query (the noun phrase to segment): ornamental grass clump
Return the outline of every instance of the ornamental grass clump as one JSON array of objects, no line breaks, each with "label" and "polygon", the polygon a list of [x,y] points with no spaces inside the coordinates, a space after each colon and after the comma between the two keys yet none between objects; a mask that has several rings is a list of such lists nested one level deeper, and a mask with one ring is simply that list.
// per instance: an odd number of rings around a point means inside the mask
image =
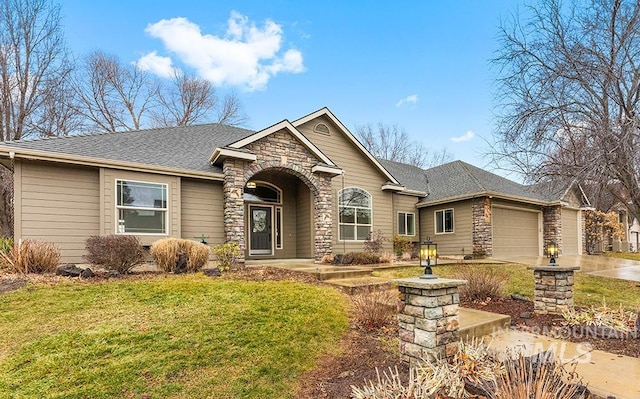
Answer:
[{"label": "ornamental grass clump", "polygon": [[153,259],[158,268],[166,272],[180,273],[191,272],[198,272],[208,262],[211,251],[207,245],[190,240],[173,238],[166,238],[155,242],[151,247],[150,252]]},{"label": "ornamental grass clump", "polygon": [[60,262],[60,253],[58,249],[54,244],[47,242],[25,239],[20,242],[6,241],[2,244],[0,251],[0,264],[1,268],[11,273],[50,273],[55,271]]},{"label": "ornamental grass clump", "polygon": [[601,306],[595,306],[582,310],[570,309],[562,314],[563,317],[569,326],[583,333],[591,333],[592,335],[613,338],[623,338],[631,334],[637,335],[636,327],[638,324],[638,313],[627,311],[621,305],[617,309],[608,307],[604,298]]},{"label": "ornamental grass clump", "polygon": [[91,236],[85,241],[86,251],[84,258],[86,261],[94,265],[123,274],[127,274],[136,266],[145,261],[145,250],[137,237],[128,235],[106,235],[104,236]]}]

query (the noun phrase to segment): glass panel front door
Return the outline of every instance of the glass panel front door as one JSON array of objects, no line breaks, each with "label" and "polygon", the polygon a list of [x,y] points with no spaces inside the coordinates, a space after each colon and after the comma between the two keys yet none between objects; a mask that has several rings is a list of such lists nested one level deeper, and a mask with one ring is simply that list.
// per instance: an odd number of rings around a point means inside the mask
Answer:
[{"label": "glass panel front door", "polygon": [[262,206],[249,206],[250,220],[250,233],[250,255],[273,255],[273,250],[272,239],[273,235],[272,228],[272,207]]}]

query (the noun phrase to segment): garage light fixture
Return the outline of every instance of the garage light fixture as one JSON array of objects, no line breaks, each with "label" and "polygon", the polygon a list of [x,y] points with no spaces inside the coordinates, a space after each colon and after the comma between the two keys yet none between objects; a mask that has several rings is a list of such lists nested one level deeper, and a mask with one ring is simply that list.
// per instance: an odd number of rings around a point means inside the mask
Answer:
[{"label": "garage light fixture", "polygon": [[558,244],[552,241],[547,244],[547,254],[550,259],[549,263],[551,264],[549,265],[557,265],[556,260],[558,256]]},{"label": "garage light fixture", "polygon": [[420,245],[420,265],[425,268],[425,274],[419,278],[424,279],[434,279],[438,277],[433,274],[431,266],[437,266],[437,244],[432,242],[428,236],[427,240]]}]

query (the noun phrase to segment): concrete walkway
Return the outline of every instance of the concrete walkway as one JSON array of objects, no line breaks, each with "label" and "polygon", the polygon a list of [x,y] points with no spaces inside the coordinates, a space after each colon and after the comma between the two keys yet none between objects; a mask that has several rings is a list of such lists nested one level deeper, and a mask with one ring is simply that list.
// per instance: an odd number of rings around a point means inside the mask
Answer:
[{"label": "concrete walkway", "polygon": [[559,340],[543,336],[509,329],[505,329],[492,334],[490,347],[500,351],[513,350],[513,349],[522,350],[525,355],[529,356],[547,350],[553,350],[557,359],[561,361],[570,372],[575,365],[575,370],[592,393],[604,398],[614,397],[616,399],[640,399],[640,359],[626,356],[617,355],[597,350],[593,350],[590,345]]},{"label": "concrete walkway", "polygon": [[[640,282],[640,261],[629,260],[595,255],[580,255],[576,256],[563,256],[558,258],[558,263],[564,266],[580,266],[579,272],[599,276],[635,281]],[[549,259],[545,257],[515,257],[501,260],[505,261],[530,265],[541,265],[548,264]]]}]

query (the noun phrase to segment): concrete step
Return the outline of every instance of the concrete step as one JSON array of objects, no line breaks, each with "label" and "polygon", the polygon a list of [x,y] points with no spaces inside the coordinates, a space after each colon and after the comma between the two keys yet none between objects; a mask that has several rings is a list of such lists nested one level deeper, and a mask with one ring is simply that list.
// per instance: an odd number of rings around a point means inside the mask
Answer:
[{"label": "concrete step", "polygon": [[352,295],[368,291],[374,289],[390,289],[394,286],[386,279],[370,276],[365,277],[346,278],[326,280],[325,282],[333,286],[350,295]]},{"label": "concrete step", "polygon": [[474,337],[478,338],[504,330],[509,329],[511,321],[511,317],[507,315],[498,314],[484,311],[460,307],[459,310],[459,326],[460,338],[464,341]]}]

